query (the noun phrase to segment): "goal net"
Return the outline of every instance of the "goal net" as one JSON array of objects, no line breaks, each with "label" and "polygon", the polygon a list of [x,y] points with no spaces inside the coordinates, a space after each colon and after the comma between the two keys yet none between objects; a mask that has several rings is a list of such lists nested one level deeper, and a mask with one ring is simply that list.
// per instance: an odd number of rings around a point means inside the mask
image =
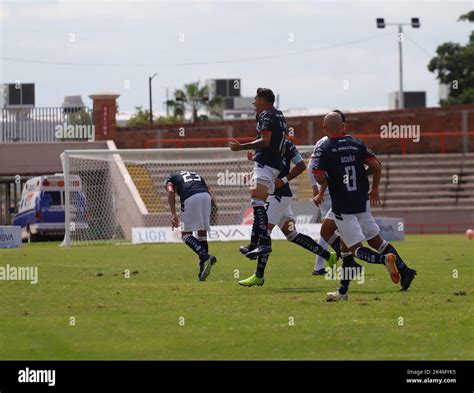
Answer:
[{"label": "goal net", "polygon": [[[171,216],[167,201],[167,196],[163,185],[166,178],[170,173],[183,170],[197,172],[203,177],[212,191],[216,201],[216,206],[211,215],[211,225],[239,225],[244,224],[245,215],[250,207],[249,186],[253,162],[248,160],[245,152],[233,152],[226,148],[192,148],[188,149],[95,150],[76,150],[66,151],[61,155],[65,179],[65,235],[63,246],[103,242],[131,242],[134,228],[170,227]],[[312,195],[307,175],[303,173],[291,182],[294,199],[308,201]],[[307,162],[313,150],[312,146],[297,147]],[[179,214],[179,200],[177,196],[176,206]]]}]

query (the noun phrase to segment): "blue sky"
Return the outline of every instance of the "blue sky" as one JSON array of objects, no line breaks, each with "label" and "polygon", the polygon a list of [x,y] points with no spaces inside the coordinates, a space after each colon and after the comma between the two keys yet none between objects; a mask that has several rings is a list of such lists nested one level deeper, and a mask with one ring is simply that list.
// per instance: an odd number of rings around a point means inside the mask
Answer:
[{"label": "blue sky", "polygon": [[[285,108],[380,108],[388,105],[388,92],[398,89],[398,60],[396,28],[376,29],[375,17],[384,17],[387,22],[409,22],[411,17],[419,17],[422,25],[419,30],[406,26],[404,45],[405,90],[427,90],[428,106],[436,106],[438,99],[438,85],[433,74],[427,71],[427,65],[439,44],[448,41],[466,43],[473,24],[457,21],[458,16],[473,8],[473,2],[437,1],[382,1],[372,2],[350,1],[264,1],[64,1],[42,2],[16,0],[0,2],[1,43],[0,78],[1,83],[19,81],[36,83],[36,106],[59,106],[65,95],[81,95],[88,106],[91,102],[87,96],[99,90],[109,90],[121,94],[119,101],[120,111],[131,111],[138,105],[148,106],[148,77],[157,71],[158,77],[154,79],[154,111],[162,111],[166,87],[171,91],[187,82],[212,78],[241,78],[243,95],[252,96],[258,86],[270,87],[280,94],[280,107]],[[348,88],[344,90],[344,81],[348,81]]]}]

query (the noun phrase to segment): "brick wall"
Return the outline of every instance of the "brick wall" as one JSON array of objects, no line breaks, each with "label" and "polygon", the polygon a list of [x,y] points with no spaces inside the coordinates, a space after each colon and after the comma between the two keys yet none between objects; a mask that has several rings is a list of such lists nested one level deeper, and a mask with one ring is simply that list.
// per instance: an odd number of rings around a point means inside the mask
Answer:
[{"label": "brick wall", "polygon": [[[380,139],[380,130],[382,125],[408,125],[419,126],[421,137],[420,141],[416,143],[409,139],[405,139],[405,148],[407,153],[440,153],[440,138],[427,136],[423,134],[435,132],[454,132],[467,131],[474,132],[474,105],[462,105],[446,108],[424,108],[388,111],[349,113],[346,117],[347,132],[360,137],[377,152],[386,154],[390,153],[397,154],[403,152],[400,139]],[[200,122],[193,124],[186,123],[170,126],[156,126],[151,130],[147,128],[118,128],[115,143],[120,148],[144,148],[147,140],[154,139],[182,139],[180,146],[190,147],[201,146],[217,146],[212,140],[196,143],[186,142],[191,138],[255,137],[255,120],[234,120],[225,121]],[[298,144],[312,144],[323,135],[322,124],[323,116],[315,116],[293,117],[287,118],[289,128],[293,128],[295,137]],[[446,152],[462,152],[462,136],[447,136],[444,143]],[[474,135],[468,135],[468,151],[474,151]],[[176,147],[176,143],[171,144],[157,143],[152,147]],[[377,134],[376,137],[366,137],[371,134]],[[226,142],[220,142],[219,146],[224,146]]]}]

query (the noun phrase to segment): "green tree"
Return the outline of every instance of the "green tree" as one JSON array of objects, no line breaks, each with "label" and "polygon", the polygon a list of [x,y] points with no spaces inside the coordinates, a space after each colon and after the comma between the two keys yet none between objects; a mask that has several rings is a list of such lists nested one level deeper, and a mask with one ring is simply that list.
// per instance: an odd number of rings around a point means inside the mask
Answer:
[{"label": "green tree", "polygon": [[149,125],[149,118],[150,114],[149,110],[144,110],[142,106],[137,106],[136,108],[135,106],[136,113],[133,115],[131,117],[127,122],[127,126],[133,127],[137,127]]},{"label": "green tree", "polygon": [[[458,43],[448,42],[438,46],[436,53],[438,54],[432,59],[428,65],[428,71],[437,73],[437,79],[442,83],[448,85],[449,89],[449,97],[445,100],[440,100],[440,105],[444,106],[462,104],[474,103],[474,32],[471,32],[468,43],[464,46]],[[463,21],[474,22],[474,11],[470,11],[460,16],[459,21]]]},{"label": "green tree", "polygon": [[209,101],[209,91],[208,86],[201,86],[199,81],[184,85],[184,89],[178,89],[174,91],[175,99],[173,100],[168,100],[167,105],[173,109],[174,116],[179,117],[183,117],[187,111],[191,112],[193,122],[194,121],[207,120],[209,116],[203,115],[198,116],[199,109],[205,109],[212,115],[219,117],[221,117],[219,107],[222,101],[220,97],[215,97]]},{"label": "green tree", "polygon": [[[150,114],[149,110],[145,110],[140,106],[135,107],[136,112],[127,122],[127,126],[132,127],[144,127],[149,126],[149,114]],[[154,117],[153,122],[154,125],[167,124],[176,124],[182,122],[182,117],[176,116],[159,116],[158,118]]]}]

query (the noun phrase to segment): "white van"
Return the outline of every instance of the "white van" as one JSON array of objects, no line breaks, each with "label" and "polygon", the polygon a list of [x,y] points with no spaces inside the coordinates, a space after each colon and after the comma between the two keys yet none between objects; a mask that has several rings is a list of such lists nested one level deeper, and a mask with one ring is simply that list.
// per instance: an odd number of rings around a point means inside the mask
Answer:
[{"label": "white van", "polygon": [[[54,174],[35,177],[26,182],[22,191],[21,197],[13,219],[12,225],[21,226],[22,230],[22,239],[30,241],[45,237],[52,238],[60,238],[64,237],[65,227],[65,209],[64,176],[61,174]],[[74,217],[76,229],[87,228],[87,219],[86,200],[82,190],[82,184],[79,176],[73,175],[70,180],[70,195],[74,202]]]}]

